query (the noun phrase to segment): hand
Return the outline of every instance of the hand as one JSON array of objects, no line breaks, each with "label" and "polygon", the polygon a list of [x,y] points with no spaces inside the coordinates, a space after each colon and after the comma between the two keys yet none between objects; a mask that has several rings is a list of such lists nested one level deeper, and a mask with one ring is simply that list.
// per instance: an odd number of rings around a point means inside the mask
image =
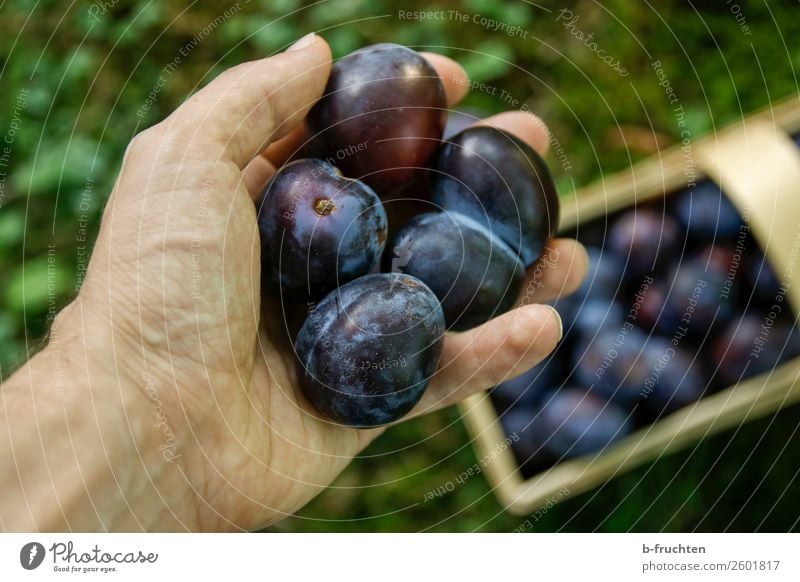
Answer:
[{"label": "hand", "polygon": [[[301,121],[324,90],[332,59],[324,39],[311,35],[276,57],[235,66],[218,77],[162,122],[138,135],[129,147],[107,207],[84,284],[76,300],[56,319],[49,349],[61,349],[74,384],[63,398],[68,430],[81,432],[79,419],[98,424],[86,446],[96,452],[78,459],[79,466],[109,465],[96,473],[114,475],[114,503],[101,486],[86,485],[84,499],[55,492],[60,506],[68,505],[55,520],[34,520],[34,527],[93,529],[174,529],[213,530],[261,527],[294,512],[325,488],[382,429],[354,430],[318,419],[298,388],[293,355],[280,336],[284,318],[278,306],[268,302],[260,310],[259,245],[253,199],[268,178],[304,138]],[[554,240],[545,268],[531,269],[522,306],[474,330],[447,336],[441,366],[413,415],[442,408],[533,366],[554,348],[561,335],[560,320],[551,308],[536,304],[576,289],[586,268],[586,252],[573,240]],[[499,114],[483,122],[509,130],[544,154],[548,143],[543,123],[525,112]],[[460,66],[442,56],[426,54],[445,84],[449,105],[455,104],[466,91],[466,78]],[[50,396],[34,388],[31,402],[34,409]],[[36,518],[31,508],[14,513],[19,523]],[[23,371],[8,384],[24,385],[31,374]],[[94,410],[85,418],[75,411],[78,405]],[[88,516],[69,509],[95,507]]]}]

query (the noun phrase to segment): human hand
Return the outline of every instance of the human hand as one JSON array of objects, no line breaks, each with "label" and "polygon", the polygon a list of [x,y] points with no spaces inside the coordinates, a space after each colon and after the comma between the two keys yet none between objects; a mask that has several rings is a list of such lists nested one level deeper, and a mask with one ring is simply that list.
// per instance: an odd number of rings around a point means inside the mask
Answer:
[{"label": "human hand", "polygon": [[[89,388],[75,393],[100,406],[102,447],[124,444],[126,454],[106,456],[123,500],[89,520],[64,518],[64,525],[81,529],[122,528],[213,530],[258,528],[296,511],[327,486],[382,429],[359,430],[336,425],[318,417],[298,387],[293,353],[286,341],[280,304],[268,298],[261,306],[259,247],[254,198],[268,178],[304,139],[303,118],[323,92],[332,62],[329,48],[321,37],[309,36],[281,55],[231,68],[198,92],[164,121],[139,134],[130,145],[109,201],[83,287],[75,301],[56,319],[53,344],[70,353],[69,366]],[[468,332],[447,335],[439,370],[412,416],[432,412],[529,369],[552,351],[561,336],[560,321],[552,308],[537,304],[576,289],[586,269],[586,253],[576,241],[561,239],[550,242],[547,267],[529,270],[524,305]],[[514,133],[543,154],[548,142],[544,124],[528,113],[510,111],[483,121]],[[450,107],[466,93],[466,78],[459,65],[439,55],[425,54],[443,81]],[[88,496],[102,495],[87,487]]]}]

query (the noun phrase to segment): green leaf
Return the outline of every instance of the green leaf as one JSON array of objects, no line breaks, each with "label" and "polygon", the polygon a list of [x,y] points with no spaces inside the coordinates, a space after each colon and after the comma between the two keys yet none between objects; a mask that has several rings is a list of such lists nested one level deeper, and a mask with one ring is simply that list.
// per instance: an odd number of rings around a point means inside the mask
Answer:
[{"label": "green leaf", "polygon": [[508,44],[499,41],[489,40],[478,45],[473,53],[461,61],[471,80],[481,82],[492,80],[501,77],[511,69],[511,62],[514,54]]},{"label": "green leaf", "polygon": [[285,21],[274,21],[265,20],[250,23],[248,33],[249,41],[262,50],[265,54],[269,54],[287,45],[296,40],[296,33],[294,27]]},{"label": "green leaf", "polygon": [[65,265],[66,259],[58,257],[56,251],[50,251],[47,255],[26,261],[12,272],[6,288],[6,305],[9,311],[16,312],[41,313],[48,310],[57,308],[59,299],[65,295],[71,287],[73,278],[70,270]]},{"label": "green leaf", "polygon": [[76,137],[72,141],[44,142],[38,154],[38,159],[30,158],[17,169],[12,177],[12,184],[16,192],[27,192],[32,196],[44,194],[53,194],[59,190],[59,186],[65,189],[81,189],[95,174],[102,174],[107,168],[107,161],[101,147],[98,151],[96,142],[82,137]]},{"label": "green leaf", "polygon": [[23,239],[25,226],[24,216],[20,211],[8,210],[0,210],[0,248],[9,248],[15,246]]},{"label": "green leaf", "polygon": [[277,15],[285,15],[297,9],[300,3],[299,0],[260,0],[260,5],[265,13]]}]

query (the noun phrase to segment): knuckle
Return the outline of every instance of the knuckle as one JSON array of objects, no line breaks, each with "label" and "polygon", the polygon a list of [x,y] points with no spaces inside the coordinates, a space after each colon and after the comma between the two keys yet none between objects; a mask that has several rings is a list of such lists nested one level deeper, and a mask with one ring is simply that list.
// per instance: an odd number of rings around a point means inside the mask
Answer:
[{"label": "knuckle", "polygon": [[223,81],[225,85],[232,85],[247,77],[250,72],[252,72],[253,66],[253,62],[243,62],[228,68],[219,74],[216,78],[214,82]]},{"label": "knuckle", "polygon": [[128,145],[126,152],[126,157],[130,155],[137,155],[151,151],[155,147],[161,142],[163,133],[161,124],[157,124],[142,131],[135,135]]}]

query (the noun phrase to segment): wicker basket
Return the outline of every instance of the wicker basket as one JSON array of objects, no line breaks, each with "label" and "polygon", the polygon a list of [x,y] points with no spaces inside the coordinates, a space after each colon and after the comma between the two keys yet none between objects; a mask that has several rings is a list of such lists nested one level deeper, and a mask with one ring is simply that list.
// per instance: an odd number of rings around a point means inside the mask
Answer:
[{"label": "wicker basket", "polygon": [[[800,358],[795,358],[770,372],[752,378],[702,399],[620,440],[600,455],[564,461],[528,479],[523,478],[511,449],[504,445],[505,436],[488,393],[473,396],[461,404],[461,409],[479,457],[485,460],[484,472],[499,501],[513,514],[524,515],[564,497],[564,490],[574,495],[588,490],[665,453],[680,449],[718,432],[771,413],[800,399]],[[786,295],[795,314],[800,310],[800,265],[794,265],[787,242],[800,237],[800,150],[788,135],[800,132],[800,96],[795,96],[690,144],[691,156],[697,167],[698,179],[706,177],[718,183],[742,214],[747,213],[750,227],[775,272],[790,279]],[[561,228],[570,233],[579,224],[686,187],[686,144],[681,144],[580,191],[563,205]]]}]

